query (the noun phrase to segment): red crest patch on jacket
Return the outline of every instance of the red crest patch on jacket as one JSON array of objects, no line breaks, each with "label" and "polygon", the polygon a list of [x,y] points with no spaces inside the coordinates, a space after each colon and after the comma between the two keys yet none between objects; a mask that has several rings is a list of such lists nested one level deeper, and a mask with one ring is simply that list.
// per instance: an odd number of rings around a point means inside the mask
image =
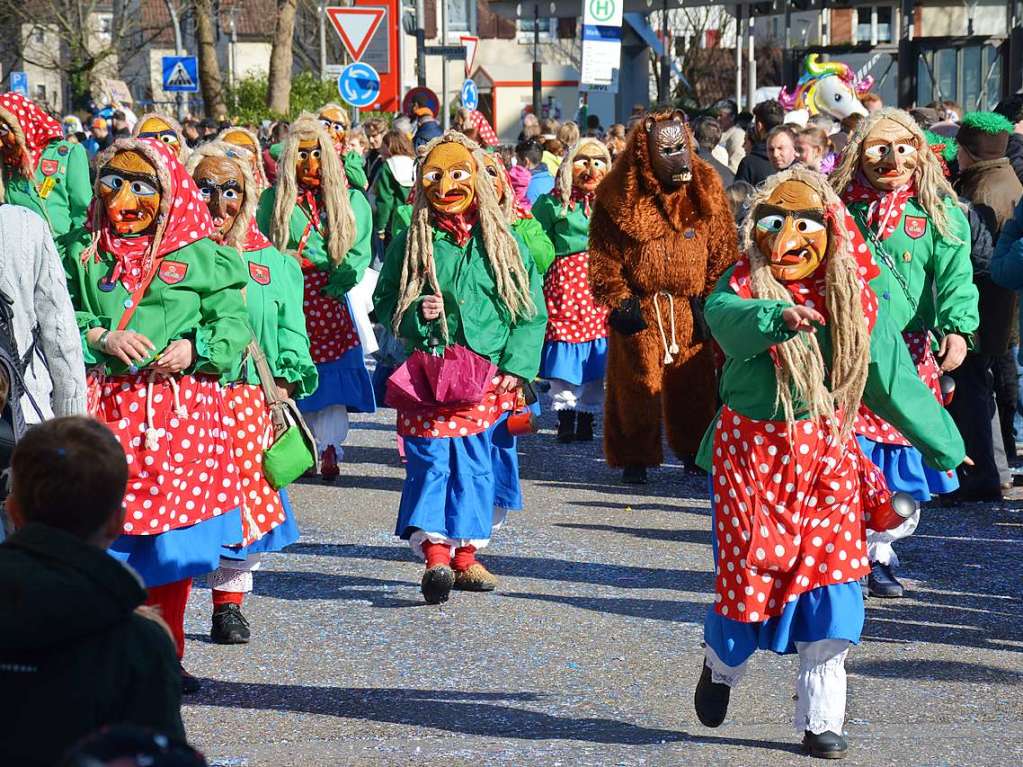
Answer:
[{"label": "red crest patch on jacket", "polygon": [[267,266],[254,263],[249,263],[249,272],[252,279],[258,284],[265,286],[270,284],[271,280],[270,268]]},{"label": "red crest patch on jacket", "polygon": [[161,280],[170,285],[178,284],[185,279],[188,269],[188,264],[182,262],[172,261],[164,261],[160,266],[158,274]]},{"label": "red crest patch on jacket", "polygon": [[927,220],[925,217],[905,216],[904,232],[912,239],[917,239],[921,237],[926,233],[927,227]]},{"label": "red crest patch on jacket", "polygon": [[40,163],[40,169],[44,176],[51,176],[58,172],[59,166],[58,161],[50,159],[42,159]]}]

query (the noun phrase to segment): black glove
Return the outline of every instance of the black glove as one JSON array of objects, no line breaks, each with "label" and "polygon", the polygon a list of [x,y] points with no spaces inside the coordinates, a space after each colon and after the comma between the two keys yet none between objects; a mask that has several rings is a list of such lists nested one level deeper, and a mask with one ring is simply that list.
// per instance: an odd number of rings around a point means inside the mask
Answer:
[{"label": "black glove", "polygon": [[648,327],[643,318],[639,298],[631,297],[620,303],[616,309],[612,310],[609,316],[609,324],[614,330],[623,335],[630,336],[640,332]]},{"label": "black glove", "polygon": [[705,318],[703,307],[703,301],[700,297],[694,296],[690,296],[689,302],[693,320],[693,343],[711,340],[711,334]]}]

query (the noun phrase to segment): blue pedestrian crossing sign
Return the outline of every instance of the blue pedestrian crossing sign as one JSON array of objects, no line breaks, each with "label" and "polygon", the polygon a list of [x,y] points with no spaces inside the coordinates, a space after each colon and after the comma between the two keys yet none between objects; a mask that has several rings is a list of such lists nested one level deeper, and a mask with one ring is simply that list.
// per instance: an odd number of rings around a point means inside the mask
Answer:
[{"label": "blue pedestrian crossing sign", "polygon": [[472,79],[466,79],[463,83],[461,90],[461,102],[463,107],[470,110],[477,110],[479,102],[479,97],[477,85]]},{"label": "blue pedestrian crossing sign", "polygon": [[29,96],[29,87],[27,73],[23,71],[10,71],[10,91],[21,95],[27,97]]},{"label": "blue pedestrian crossing sign", "polygon": [[165,92],[197,92],[199,88],[197,69],[197,58],[192,56],[163,56],[162,61],[162,87]]},{"label": "blue pedestrian crossing sign", "polygon": [[379,99],[381,85],[380,76],[373,67],[362,62],[356,62],[344,67],[338,79],[338,90],[342,99],[350,105],[359,108],[370,106]]}]

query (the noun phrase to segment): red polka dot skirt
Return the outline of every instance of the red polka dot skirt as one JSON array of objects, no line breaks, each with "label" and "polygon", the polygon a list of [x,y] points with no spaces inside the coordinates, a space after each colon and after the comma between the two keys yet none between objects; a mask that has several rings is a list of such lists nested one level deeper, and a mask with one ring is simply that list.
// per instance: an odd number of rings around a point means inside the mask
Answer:
[{"label": "red polka dot skirt", "polygon": [[595,304],[590,287],[588,272],[588,253],[584,252],[556,258],[544,278],[544,291],[548,314],[548,320],[546,340],[580,343],[606,337],[608,310]]},{"label": "red polka dot skirt", "polygon": [[[929,335],[925,332],[904,332],[903,336],[917,369],[918,374],[922,381],[931,389],[939,403],[943,402],[940,387],[941,370],[930,348]],[[856,433],[878,443],[902,446],[910,446],[910,442],[892,425],[862,404],[854,428]]]},{"label": "red polka dot skirt", "polygon": [[863,513],[889,502],[890,496],[881,473],[861,452],[853,434],[843,440],[825,423],[801,420],[789,427],[784,421],[757,421],[724,407],[717,422],[713,446],[713,489],[718,557],[716,577],[716,611],[722,615],[741,622],[758,622],[782,613],[786,604],[815,588],[854,581],[869,571]]},{"label": "red polka dot skirt", "polygon": [[304,311],[310,343],[310,352],[314,363],[319,364],[333,362],[342,357],[345,353],[359,344],[358,335],[353,323],[347,304],[323,293],[323,289],[328,283],[328,274],[315,268],[309,261],[303,261],[304,286]]},{"label": "red polka dot skirt", "polygon": [[231,456],[232,435],[228,432],[226,407],[220,385],[213,377],[187,375],[171,378],[143,373],[134,376],[90,377],[90,385],[93,389],[91,414],[113,431],[125,451],[129,470],[129,478],[123,505],[125,510],[124,533],[130,535],[151,535],[193,525],[237,508],[241,502],[239,473]]},{"label": "red polka dot skirt", "polygon": [[287,519],[279,494],[269,483],[262,473],[263,452],[272,443],[273,431],[270,415],[262,388],[257,385],[235,384],[226,388],[224,393],[228,414],[225,423],[233,438],[233,458],[239,472],[242,498],[242,522],[244,537],[242,545],[247,546],[258,540]]}]

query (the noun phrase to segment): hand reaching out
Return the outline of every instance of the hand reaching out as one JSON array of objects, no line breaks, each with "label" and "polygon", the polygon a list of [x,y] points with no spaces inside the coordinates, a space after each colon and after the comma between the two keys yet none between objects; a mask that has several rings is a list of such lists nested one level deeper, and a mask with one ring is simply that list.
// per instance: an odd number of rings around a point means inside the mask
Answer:
[{"label": "hand reaching out", "polygon": [[792,331],[811,332],[816,332],[815,323],[821,325],[826,324],[825,319],[819,312],[814,309],[803,306],[794,306],[784,310],[782,314],[782,318],[787,328]]}]

